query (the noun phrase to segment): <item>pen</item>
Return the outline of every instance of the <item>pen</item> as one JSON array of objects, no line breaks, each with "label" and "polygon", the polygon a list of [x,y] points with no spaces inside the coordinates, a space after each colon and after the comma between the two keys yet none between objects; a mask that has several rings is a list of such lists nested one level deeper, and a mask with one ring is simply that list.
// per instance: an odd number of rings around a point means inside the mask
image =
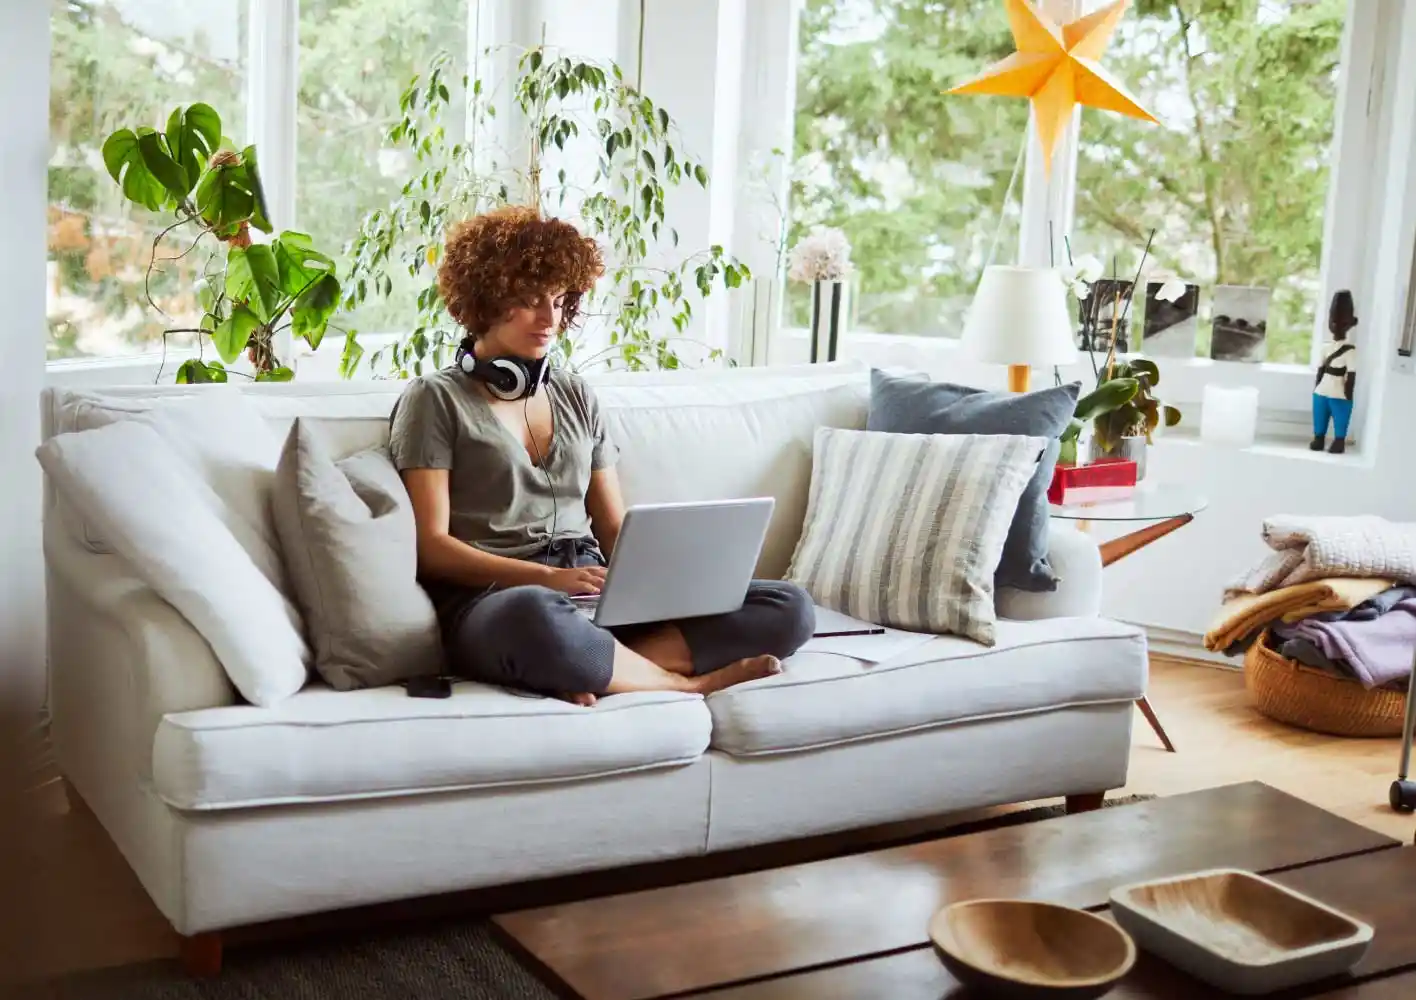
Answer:
[{"label": "pen", "polygon": [[812,638],[842,637],[865,635],[881,635],[886,634],[886,630],[882,627],[868,628],[870,629],[815,633]]}]

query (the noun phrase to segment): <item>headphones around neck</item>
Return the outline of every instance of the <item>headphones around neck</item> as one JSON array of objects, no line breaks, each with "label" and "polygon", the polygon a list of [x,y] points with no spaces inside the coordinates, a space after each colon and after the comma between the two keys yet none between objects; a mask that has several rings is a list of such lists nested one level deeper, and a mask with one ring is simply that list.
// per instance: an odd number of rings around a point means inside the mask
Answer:
[{"label": "headphones around neck", "polygon": [[511,401],[534,396],[548,378],[551,367],[547,357],[528,360],[513,356],[501,356],[487,360],[478,360],[470,349],[459,346],[455,356],[455,365],[460,371],[484,383],[492,394],[502,400]]}]

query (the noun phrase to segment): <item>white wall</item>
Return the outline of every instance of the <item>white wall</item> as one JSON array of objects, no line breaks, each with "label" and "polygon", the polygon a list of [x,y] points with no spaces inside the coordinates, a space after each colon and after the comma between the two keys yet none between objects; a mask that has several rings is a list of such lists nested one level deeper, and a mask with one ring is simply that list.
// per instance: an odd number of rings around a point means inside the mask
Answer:
[{"label": "white wall", "polygon": [[8,1],[0,4],[0,107],[5,109],[5,133],[0,149],[0,288],[5,317],[0,326],[0,490],[0,656],[0,697],[18,699],[24,711],[39,711],[44,697],[44,584],[40,540],[41,478],[33,452],[39,440],[39,394],[44,378],[45,342],[46,172],[48,147],[49,4]]}]

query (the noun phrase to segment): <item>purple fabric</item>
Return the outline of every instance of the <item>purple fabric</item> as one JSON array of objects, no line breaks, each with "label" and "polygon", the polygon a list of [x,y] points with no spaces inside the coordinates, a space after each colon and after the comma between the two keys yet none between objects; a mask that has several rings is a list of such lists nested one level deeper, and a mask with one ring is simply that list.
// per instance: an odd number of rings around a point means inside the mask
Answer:
[{"label": "purple fabric", "polygon": [[1320,621],[1308,619],[1284,630],[1291,632],[1290,638],[1301,638],[1310,641],[1325,655],[1335,661],[1345,661],[1359,681],[1367,688],[1374,688],[1408,678],[1412,669],[1413,653],[1416,649],[1416,598],[1406,598],[1376,618],[1352,621]]}]

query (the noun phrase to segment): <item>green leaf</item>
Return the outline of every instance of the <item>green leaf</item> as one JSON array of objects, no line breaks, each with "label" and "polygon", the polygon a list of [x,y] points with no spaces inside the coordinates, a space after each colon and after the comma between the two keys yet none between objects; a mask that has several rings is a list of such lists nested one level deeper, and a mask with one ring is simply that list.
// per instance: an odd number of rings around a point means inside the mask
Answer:
[{"label": "green leaf", "polygon": [[213,228],[224,229],[250,219],[255,209],[255,201],[247,185],[237,173],[241,169],[235,165],[224,165],[208,170],[203,176],[196,189],[196,207],[203,220]]},{"label": "green leaf", "polygon": [[1088,421],[1116,410],[1135,397],[1140,388],[1140,384],[1137,380],[1129,378],[1117,378],[1105,383],[1079,400],[1074,413],[1076,418],[1082,421]]},{"label": "green leaf", "polygon": [[189,194],[198,181],[206,164],[219,146],[221,135],[220,117],[209,105],[198,103],[185,108],[180,106],[174,109],[169,118],[165,135],[167,145],[173,159],[185,173],[187,182],[182,196]]},{"label": "green leaf", "polygon": [[138,137],[131,129],[122,129],[111,134],[103,144],[102,155],[108,171],[128,199],[153,211],[160,211],[167,198],[166,188],[152,173],[145,162],[139,147]]},{"label": "green leaf", "polygon": [[302,293],[324,274],[334,272],[334,263],[332,259],[314,248],[312,237],[302,232],[286,230],[271,244],[278,268],[280,290],[287,296],[296,296]]},{"label": "green leaf", "polygon": [[670,119],[667,111],[661,108],[658,112],[658,119],[662,131],[667,132],[670,124]]},{"label": "green leaf", "polygon": [[238,303],[233,309],[232,314],[220,324],[212,335],[213,343],[223,361],[229,364],[235,361],[246,347],[251,335],[261,324],[255,315],[243,305]]},{"label": "green leaf", "polygon": [[187,177],[185,172],[172,157],[165,146],[161,134],[150,128],[143,127],[137,131],[138,147],[144,163],[155,178],[163,185],[169,198],[165,199],[166,203],[174,205],[189,193],[190,187],[186,182]]},{"label": "green leaf", "polygon": [[358,366],[364,355],[365,351],[358,342],[356,332],[352,330],[346,333],[345,342],[341,357],[339,369],[341,377],[349,379],[356,373]]},{"label": "green leaf", "polygon": [[273,228],[268,219],[268,209],[259,172],[255,145],[249,145],[241,152],[243,164],[234,171],[233,182],[241,186],[250,193],[253,203],[250,219],[251,225],[262,232],[269,233]]},{"label": "green leaf", "polygon": [[261,323],[271,322],[284,296],[279,267],[272,246],[254,244],[247,248],[233,247],[229,252],[227,264],[226,293],[233,301],[244,302]]},{"label": "green leaf", "polygon": [[693,169],[694,176],[702,187],[706,187],[708,183],[708,175],[706,170],[702,164],[696,164]]},{"label": "green leaf", "polygon": [[304,338],[312,348],[317,348],[322,340],[329,321],[338,307],[341,291],[339,281],[331,274],[326,274],[309,287],[296,299],[292,309],[292,328],[294,335]]},{"label": "green leaf", "polygon": [[646,149],[642,151],[642,158],[647,168],[652,172],[657,169],[655,160],[649,150]]},{"label": "green leaf", "polygon": [[295,374],[291,368],[283,366],[279,366],[269,371],[256,373],[255,381],[260,382],[288,382],[292,380]]},{"label": "green leaf", "polygon": [[181,364],[177,371],[175,379],[177,384],[199,384],[211,381],[204,363],[197,359],[189,359]]},{"label": "green leaf", "polygon": [[1170,427],[1178,425],[1182,419],[1182,414],[1180,410],[1173,406],[1167,405],[1163,407],[1165,427]]},{"label": "green leaf", "polygon": [[1127,375],[1134,377],[1139,374],[1143,374],[1149,377],[1149,384],[1152,388],[1160,382],[1160,372],[1158,366],[1155,362],[1147,359],[1135,358],[1129,360],[1125,366]]}]

